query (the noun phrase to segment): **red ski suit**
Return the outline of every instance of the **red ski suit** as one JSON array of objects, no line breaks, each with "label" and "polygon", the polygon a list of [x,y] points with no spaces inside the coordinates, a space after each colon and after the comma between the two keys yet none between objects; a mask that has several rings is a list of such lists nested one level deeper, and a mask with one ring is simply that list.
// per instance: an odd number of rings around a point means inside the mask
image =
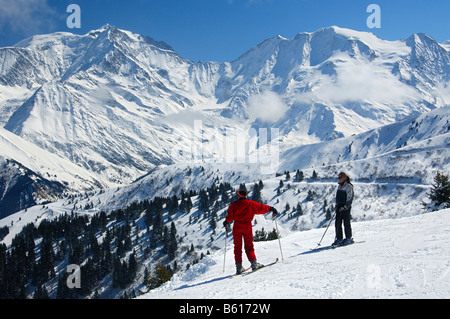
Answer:
[{"label": "red ski suit", "polygon": [[256,260],[253,243],[252,220],[256,214],[264,214],[268,213],[271,207],[245,198],[241,198],[230,205],[226,219],[229,224],[234,220],[233,232],[235,263],[242,264],[242,238],[244,241],[244,246],[247,257],[250,262]]}]

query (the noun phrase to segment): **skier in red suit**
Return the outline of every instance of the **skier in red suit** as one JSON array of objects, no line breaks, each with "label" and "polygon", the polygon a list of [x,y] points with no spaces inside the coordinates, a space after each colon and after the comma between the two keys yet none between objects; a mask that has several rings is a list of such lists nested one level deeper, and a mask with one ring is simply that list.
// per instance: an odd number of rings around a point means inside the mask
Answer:
[{"label": "skier in red suit", "polygon": [[272,211],[274,217],[278,214],[277,210],[273,207],[266,205],[247,199],[247,191],[243,189],[239,189],[237,193],[239,199],[231,204],[228,210],[228,213],[223,224],[228,229],[229,224],[234,221],[233,232],[234,248],[234,252],[236,267],[236,272],[237,274],[241,273],[244,269],[242,266],[242,239],[244,242],[244,247],[247,257],[251,264],[252,270],[255,270],[263,266],[257,262],[256,256],[254,251],[252,225],[252,220],[256,214],[265,214]]}]

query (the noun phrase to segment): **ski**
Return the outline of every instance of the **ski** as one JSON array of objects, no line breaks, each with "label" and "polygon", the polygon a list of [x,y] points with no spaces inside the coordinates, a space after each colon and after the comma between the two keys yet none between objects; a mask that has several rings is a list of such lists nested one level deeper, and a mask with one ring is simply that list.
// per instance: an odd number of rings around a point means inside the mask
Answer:
[{"label": "ski", "polygon": [[257,269],[250,272],[246,272],[251,269],[251,266],[243,270],[241,273],[232,275],[229,277],[230,279],[238,276],[244,276],[249,275],[255,272],[260,269],[270,266],[274,265],[275,264],[279,261],[278,257],[275,261],[269,264],[264,265],[261,267]]},{"label": "ski", "polygon": [[353,242],[348,244],[338,245],[332,245],[324,246],[322,247],[318,246],[309,250],[312,252],[317,252],[325,250],[334,249],[341,247],[349,246],[350,245],[359,243],[363,243],[366,241],[355,241]]},{"label": "ski", "polygon": [[251,266],[245,269],[240,273],[238,275],[237,273],[235,274],[230,276],[229,279],[233,278],[237,276],[242,275],[247,271],[251,269]]},{"label": "ski", "polygon": [[331,249],[334,247],[331,245],[327,246],[318,246],[314,248],[312,248],[311,247],[310,252],[317,252],[325,250]]},{"label": "ski", "polygon": [[343,247],[359,243],[363,243],[366,241],[360,241],[356,242],[354,241],[351,243],[347,244],[335,245],[331,245],[332,247],[332,249],[337,249],[335,248]]},{"label": "ski", "polygon": [[259,270],[273,265],[277,263],[278,263],[279,259],[277,258],[274,262],[264,265],[261,267],[250,272],[243,274],[243,276],[246,276],[251,274],[254,273]]}]

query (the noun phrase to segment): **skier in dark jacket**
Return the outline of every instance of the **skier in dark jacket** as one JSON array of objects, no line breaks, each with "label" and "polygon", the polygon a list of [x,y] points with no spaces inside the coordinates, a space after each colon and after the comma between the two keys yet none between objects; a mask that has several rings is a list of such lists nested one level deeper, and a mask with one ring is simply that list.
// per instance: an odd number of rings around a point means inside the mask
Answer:
[{"label": "skier in dark jacket", "polygon": [[229,224],[234,221],[233,232],[234,248],[234,252],[236,268],[236,272],[237,274],[241,273],[244,269],[242,266],[242,241],[244,241],[244,247],[247,257],[251,264],[252,270],[255,270],[263,266],[257,262],[256,256],[254,251],[252,225],[252,220],[256,214],[265,214],[272,211],[274,217],[278,214],[277,210],[273,207],[266,205],[247,199],[247,191],[243,189],[239,189],[237,193],[239,199],[231,204],[228,210],[228,213],[223,224],[228,229]]},{"label": "skier in dark jacket", "polygon": [[[351,207],[353,200],[354,194],[353,189],[353,185],[351,184],[349,176],[346,173],[342,172],[338,174],[339,183],[336,196],[336,218],[335,223],[336,237],[333,245],[344,245],[353,243],[352,235],[351,222],[350,224],[351,216]],[[342,224],[344,222],[345,234],[345,239],[343,239]]]}]

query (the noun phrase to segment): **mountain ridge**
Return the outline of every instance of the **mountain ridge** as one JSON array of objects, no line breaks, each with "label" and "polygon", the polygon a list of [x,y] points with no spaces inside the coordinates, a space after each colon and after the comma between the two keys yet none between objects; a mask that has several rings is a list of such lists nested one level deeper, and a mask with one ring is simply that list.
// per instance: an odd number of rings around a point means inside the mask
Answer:
[{"label": "mountain ridge", "polygon": [[[168,44],[137,34],[106,25],[83,36],[64,33],[35,36],[20,42],[14,47],[0,48],[0,124],[9,131],[47,151],[68,160],[110,186],[130,183],[155,168],[185,162],[199,163],[204,160],[223,162],[236,155],[225,149],[227,140],[243,136],[248,141],[243,151],[248,158],[273,142],[260,134],[261,130],[275,128],[279,129],[280,155],[288,150],[359,134],[440,108],[450,104],[450,51],[427,35],[416,34],[405,40],[391,41],[383,40],[370,33],[335,27],[323,28],[311,33],[300,33],[290,40],[279,36],[267,39],[231,62],[193,62],[179,56]],[[194,121],[201,121],[200,132]],[[8,159],[4,151],[1,156]]]}]

